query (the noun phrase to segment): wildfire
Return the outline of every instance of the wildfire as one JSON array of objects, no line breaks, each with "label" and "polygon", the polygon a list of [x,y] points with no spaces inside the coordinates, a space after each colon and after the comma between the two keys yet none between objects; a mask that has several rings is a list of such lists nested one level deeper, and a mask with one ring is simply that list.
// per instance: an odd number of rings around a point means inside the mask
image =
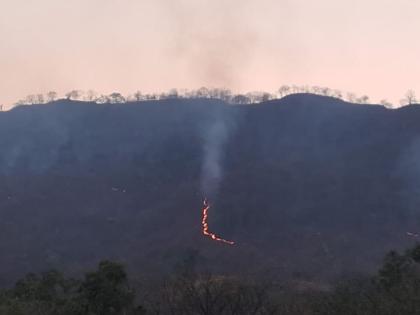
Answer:
[{"label": "wildfire", "polygon": [[202,215],[202,231],[204,235],[209,237],[213,240],[232,245],[236,244],[232,241],[229,241],[219,237],[215,234],[209,231],[208,223],[207,222],[208,216],[208,212],[210,208],[210,205],[206,198],[203,202]]}]

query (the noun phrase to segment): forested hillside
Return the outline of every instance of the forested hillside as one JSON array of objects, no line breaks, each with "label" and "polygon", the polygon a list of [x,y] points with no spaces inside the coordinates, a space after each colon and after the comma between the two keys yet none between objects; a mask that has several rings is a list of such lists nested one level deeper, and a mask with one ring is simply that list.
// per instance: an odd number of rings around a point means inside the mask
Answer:
[{"label": "forested hillside", "polygon": [[[0,114],[0,204],[0,284],[10,283],[27,272],[58,268],[70,274],[79,274],[106,258],[125,262],[131,274],[143,272],[156,276],[171,272],[186,260],[194,258],[195,268],[220,272],[251,273],[268,272],[279,277],[293,277],[325,281],[349,272],[369,272],[375,269],[386,251],[408,246],[418,238],[420,206],[420,107],[413,105],[392,111],[381,106],[352,104],[333,98],[304,94],[298,94],[255,105],[229,105],[217,100],[203,99],[179,99],[118,104],[97,104],[63,100],[41,105],[22,106]],[[215,242],[201,235],[201,209],[203,197],[209,197],[211,204],[209,223],[212,230],[237,243],[233,247]]]}]

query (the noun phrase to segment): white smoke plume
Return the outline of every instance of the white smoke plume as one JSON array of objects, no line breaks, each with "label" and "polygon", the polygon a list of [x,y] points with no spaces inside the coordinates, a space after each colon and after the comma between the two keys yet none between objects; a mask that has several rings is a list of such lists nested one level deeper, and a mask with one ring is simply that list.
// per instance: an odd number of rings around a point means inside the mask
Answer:
[{"label": "white smoke plume", "polygon": [[207,196],[212,196],[217,193],[223,174],[223,170],[222,161],[224,148],[228,139],[229,133],[229,129],[227,123],[222,120],[216,120],[207,128],[207,132],[204,136],[204,148],[203,146],[204,154],[201,175],[201,191]]}]

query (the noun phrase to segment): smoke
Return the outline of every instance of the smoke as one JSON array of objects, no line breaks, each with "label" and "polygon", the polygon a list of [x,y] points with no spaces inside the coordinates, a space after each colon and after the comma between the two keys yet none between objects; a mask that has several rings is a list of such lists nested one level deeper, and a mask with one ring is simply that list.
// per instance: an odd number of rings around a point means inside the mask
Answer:
[{"label": "smoke", "polygon": [[228,129],[225,122],[219,120],[212,123],[208,130],[207,134],[205,135],[203,153],[204,154],[202,167],[201,186],[202,192],[206,194],[206,196],[213,196],[217,191],[222,178],[223,172],[221,164],[223,149],[228,138]]},{"label": "smoke", "polygon": [[206,109],[207,120],[201,127],[201,134],[203,158],[201,168],[201,192],[207,197],[212,198],[218,193],[220,185],[223,179],[225,171],[225,166],[227,161],[226,156],[226,152],[231,141],[243,118],[243,112],[234,106],[224,105],[215,105],[207,104],[213,107],[208,112]]},{"label": "smoke", "polygon": [[234,3],[204,0],[198,1],[185,1],[165,2],[164,8],[168,11],[168,19],[173,28],[172,33],[172,38],[168,43],[168,56],[173,59],[174,55],[189,77],[195,81],[197,86],[212,86],[234,88],[240,88],[243,75],[253,56],[258,36],[249,19],[243,19],[248,9],[248,1],[243,1],[241,5]]},{"label": "smoke", "polygon": [[67,127],[56,113],[51,112],[38,108],[32,112],[29,108],[23,108],[18,111],[12,111],[7,113],[7,120],[1,121],[3,127],[7,136],[0,136],[0,141],[2,152],[0,159],[0,174],[10,174],[18,170],[23,170],[32,172],[36,174],[40,174],[48,170],[58,162],[60,149],[68,142],[70,136]]},{"label": "smoke", "polygon": [[[260,37],[253,20],[245,17],[250,15],[255,7],[255,2],[248,0],[230,2],[226,1],[195,0],[161,1],[161,7],[167,19],[166,23],[171,27],[171,37],[167,42],[167,53],[169,59],[176,59],[180,66],[181,76],[186,76],[189,82],[194,81],[196,86],[221,87],[235,89],[241,89],[248,70],[253,61]],[[235,120],[226,110],[223,115],[219,112],[212,116],[211,122],[203,130],[203,159],[201,173],[201,191],[210,197],[217,193],[223,177],[223,159],[224,149],[235,124]]]}]

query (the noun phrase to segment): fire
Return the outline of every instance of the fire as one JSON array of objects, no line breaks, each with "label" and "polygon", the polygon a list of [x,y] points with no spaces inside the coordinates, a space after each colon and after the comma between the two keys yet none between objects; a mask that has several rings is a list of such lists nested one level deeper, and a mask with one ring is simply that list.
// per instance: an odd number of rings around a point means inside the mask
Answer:
[{"label": "fire", "polygon": [[232,245],[236,244],[232,241],[229,241],[219,237],[215,234],[209,231],[209,227],[207,222],[208,218],[208,212],[210,208],[210,205],[206,198],[203,202],[202,215],[202,231],[205,236],[209,237],[213,240]]}]

